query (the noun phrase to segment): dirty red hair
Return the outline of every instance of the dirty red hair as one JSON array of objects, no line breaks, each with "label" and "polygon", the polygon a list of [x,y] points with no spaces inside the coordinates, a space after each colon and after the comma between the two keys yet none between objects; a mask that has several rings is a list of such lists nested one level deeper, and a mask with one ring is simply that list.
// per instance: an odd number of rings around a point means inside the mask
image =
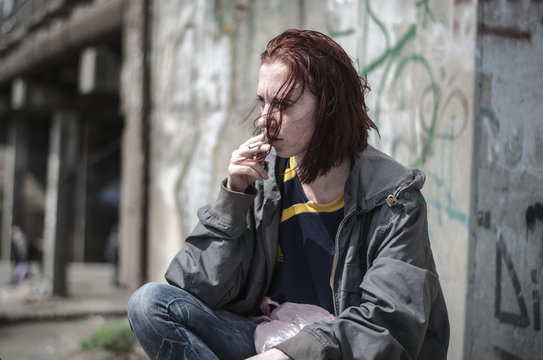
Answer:
[{"label": "dirty red hair", "polygon": [[[353,158],[367,147],[369,129],[379,130],[368,115],[368,109],[365,103],[365,94],[369,89],[366,79],[359,76],[351,60],[342,47],[329,37],[317,31],[290,29],[272,39],[261,56],[262,64],[278,61],[285,65],[287,69],[286,79],[277,93],[285,94],[280,97],[276,95],[270,105],[270,112],[278,112],[278,120],[268,116],[268,135],[272,140],[278,135],[282,120],[282,115],[288,106],[288,102],[282,100],[288,99],[292,102],[298,100],[292,98],[296,93],[299,97],[307,87],[316,98],[317,103],[314,115],[316,123],[315,131],[303,159],[297,166],[297,175],[302,183],[311,183],[318,177],[326,174],[335,167],[340,165],[345,158]],[[269,133],[271,121],[279,122],[273,133]],[[297,84],[302,90],[297,90]]]}]

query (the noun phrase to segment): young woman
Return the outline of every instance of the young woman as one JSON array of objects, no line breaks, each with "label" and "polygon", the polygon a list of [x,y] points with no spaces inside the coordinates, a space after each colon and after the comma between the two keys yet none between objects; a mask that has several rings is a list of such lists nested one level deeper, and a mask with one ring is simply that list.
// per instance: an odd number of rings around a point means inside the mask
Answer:
[{"label": "young woman", "polygon": [[[367,84],[357,73],[343,49],[329,37],[314,31],[288,30],[270,41],[262,56],[257,95],[261,113],[256,125],[264,132],[249,139],[233,152],[228,170],[228,178],[222,183],[218,200],[198,210],[199,223],[169,267],[165,277],[169,284],[150,283],[137,290],[129,301],[128,315],[133,330],[150,359],[245,359],[377,359],[446,359],[449,337],[448,316],[434,264],[427,229],[426,206],[420,191],[426,177],[420,171],[406,168],[367,144],[368,130],[377,128],[368,116],[364,96]],[[256,324],[247,317],[257,314],[261,301],[267,296],[276,301],[318,305],[336,316],[334,320],[316,322],[269,351],[256,355],[253,339]]]}]

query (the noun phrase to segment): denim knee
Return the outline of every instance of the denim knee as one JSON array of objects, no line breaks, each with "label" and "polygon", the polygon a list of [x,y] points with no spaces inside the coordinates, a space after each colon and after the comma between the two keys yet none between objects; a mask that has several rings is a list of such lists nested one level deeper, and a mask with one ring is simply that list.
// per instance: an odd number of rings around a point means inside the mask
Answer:
[{"label": "denim knee", "polygon": [[148,322],[149,320],[158,309],[156,307],[156,302],[153,298],[156,291],[154,290],[165,284],[163,284],[154,282],[145,284],[135,291],[128,300],[127,307],[127,315],[130,325],[134,331],[134,325],[143,322]]},{"label": "denim knee", "polygon": [[132,327],[143,321],[146,326],[156,322],[160,322],[169,319],[169,308],[171,303],[175,301],[189,301],[195,298],[191,294],[180,288],[167,284],[155,282],[151,282],[144,285],[134,292],[130,298],[127,305],[127,316]]}]

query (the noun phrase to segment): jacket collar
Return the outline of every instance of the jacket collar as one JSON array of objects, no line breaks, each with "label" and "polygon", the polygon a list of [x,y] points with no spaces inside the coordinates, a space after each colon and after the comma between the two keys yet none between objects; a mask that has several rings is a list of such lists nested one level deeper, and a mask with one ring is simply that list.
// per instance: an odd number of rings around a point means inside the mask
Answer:
[{"label": "jacket collar", "polygon": [[[352,211],[361,212],[367,212],[384,203],[388,195],[393,194],[396,198],[409,189],[420,190],[425,182],[425,175],[419,170],[406,167],[382,152],[369,145],[361,154],[353,160],[351,171],[344,188],[345,214]],[[279,201],[283,178],[283,172],[285,168],[287,159],[278,157],[272,148],[269,159],[276,159],[267,163],[267,170],[271,177],[275,177],[275,181],[265,181],[266,193],[271,194],[271,201]]]},{"label": "jacket collar", "polygon": [[358,157],[353,160],[353,164],[350,175],[345,186],[345,213],[355,210],[358,212],[366,212],[384,203],[388,195],[394,195],[397,199],[405,190],[412,189],[420,190],[425,182],[425,175],[419,170],[406,167],[402,165],[394,159],[369,145]]}]

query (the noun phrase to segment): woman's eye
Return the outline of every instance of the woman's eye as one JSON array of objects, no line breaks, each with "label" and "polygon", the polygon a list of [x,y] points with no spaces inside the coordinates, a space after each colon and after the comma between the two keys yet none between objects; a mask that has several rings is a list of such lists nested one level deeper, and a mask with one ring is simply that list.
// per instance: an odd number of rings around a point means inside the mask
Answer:
[{"label": "woman's eye", "polygon": [[286,109],[292,106],[293,105],[290,101],[286,100],[283,100],[278,102],[278,105],[283,108]]},{"label": "woman's eye", "polygon": [[265,105],[264,100],[262,97],[258,96],[257,96],[256,100],[258,105],[259,105],[261,110],[263,109]]}]

